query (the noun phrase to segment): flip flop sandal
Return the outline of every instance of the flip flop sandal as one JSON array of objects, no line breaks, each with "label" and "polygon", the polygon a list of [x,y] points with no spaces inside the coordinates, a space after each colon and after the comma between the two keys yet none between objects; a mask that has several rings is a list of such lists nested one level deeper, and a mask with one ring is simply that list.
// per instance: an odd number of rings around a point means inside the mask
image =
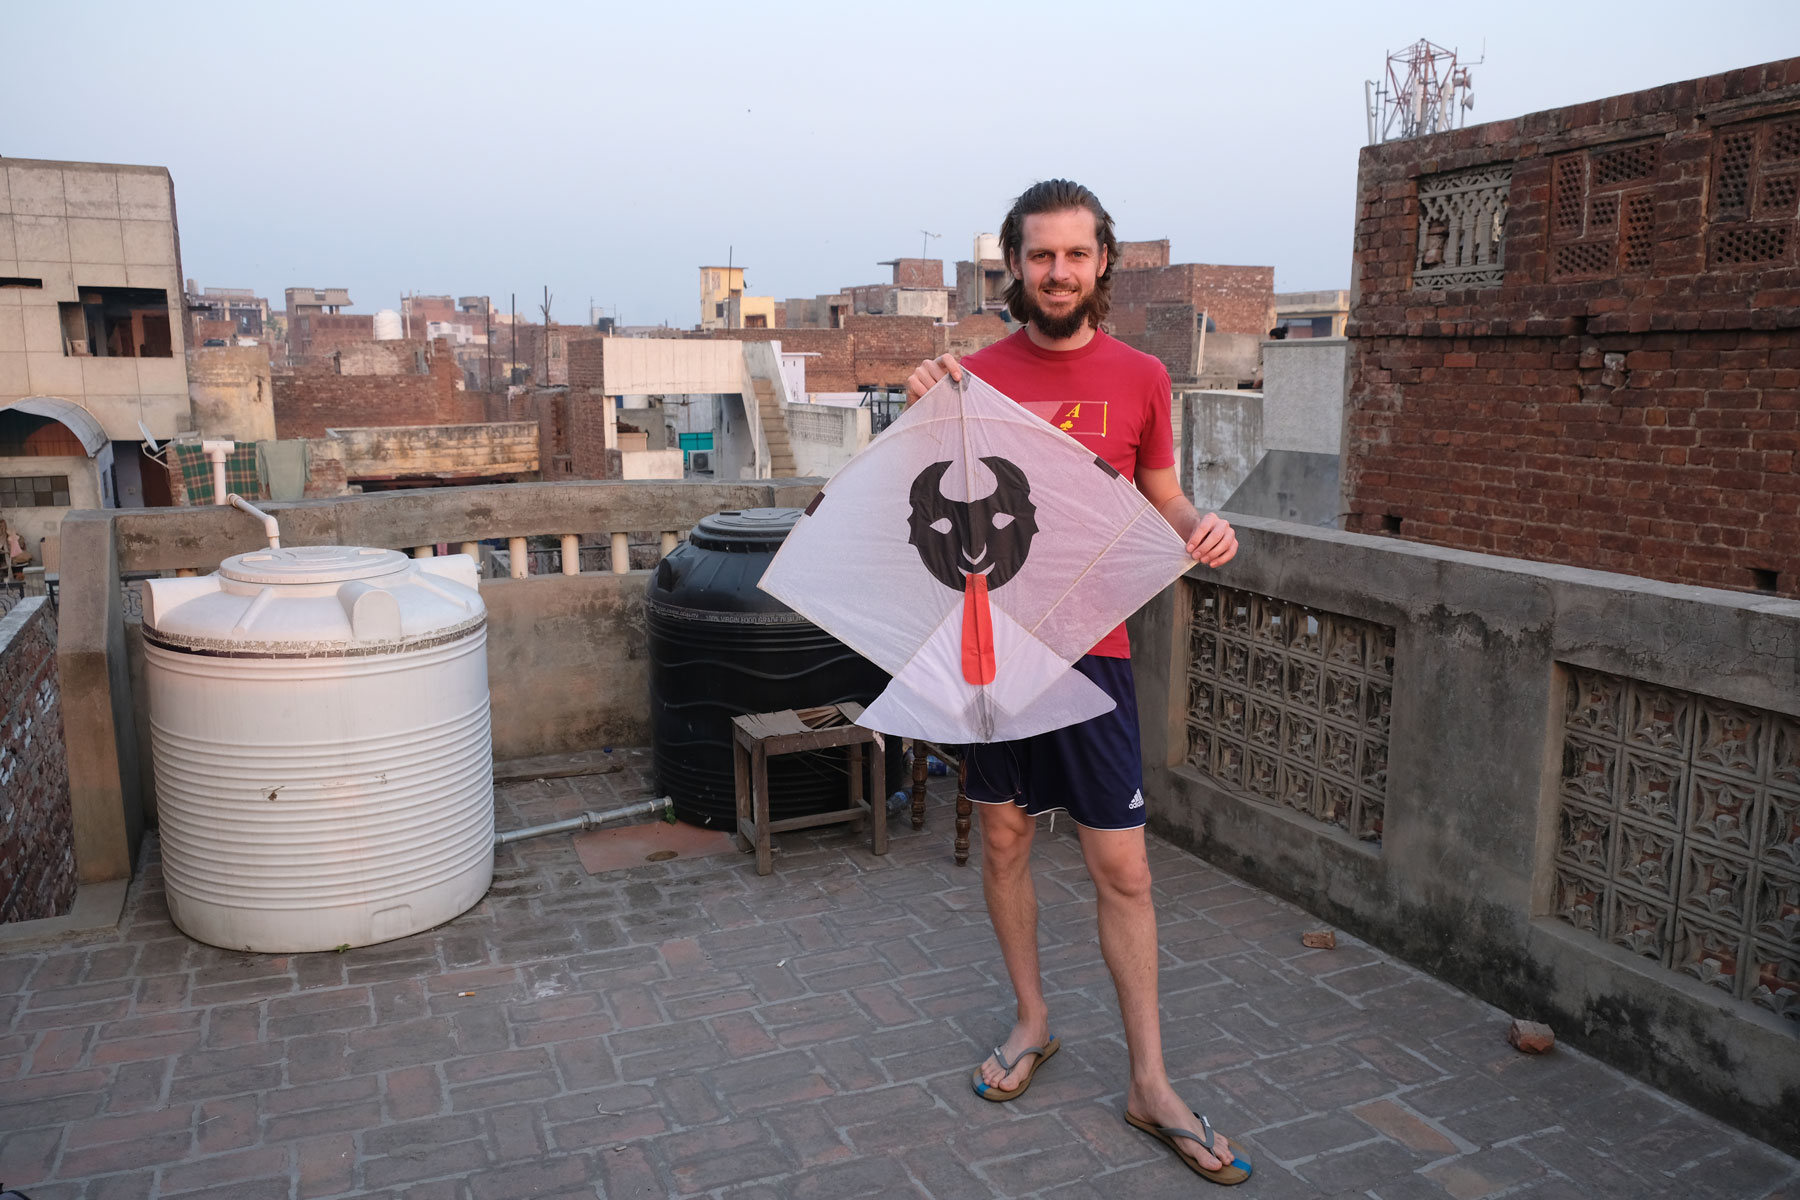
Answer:
[{"label": "flip flop sandal", "polygon": [[989,1085],[982,1080],[979,1065],[972,1074],[972,1086],[976,1094],[987,1100],[997,1102],[1009,1101],[1023,1094],[1029,1087],[1037,1071],[1060,1047],[1059,1039],[1052,1035],[1043,1047],[1030,1047],[1021,1051],[1009,1062],[1001,1047],[995,1047],[992,1053],[1004,1072],[1009,1073],[1028,1053],[1037,1055],[1026,1076],[1015,1088],[1005,1089]]},{"label": "flip flop sandal", "polygon": [[1187,1129],[1157,1126],[1126,1111],[1125,1116],[1127,1123],[1162,1142],[1175,1152],[1178,1158],[1193,1171],[1212,1182],[1228,1186],[1238,1184],[1250,1178],[1253,1169],[1251,1162],[1235,1155],[1230,1163],[1217,1169],[1207,1169],[1181,1150],[1175,1139],[1185,1138],[1196,1142],[1217,1158],[1223,1158],[1213,1149],[1214,1134],[1206,1118],[1197,1113],[1192,1114],[1199,1119],[1203,1133],[1198,1135]]}]

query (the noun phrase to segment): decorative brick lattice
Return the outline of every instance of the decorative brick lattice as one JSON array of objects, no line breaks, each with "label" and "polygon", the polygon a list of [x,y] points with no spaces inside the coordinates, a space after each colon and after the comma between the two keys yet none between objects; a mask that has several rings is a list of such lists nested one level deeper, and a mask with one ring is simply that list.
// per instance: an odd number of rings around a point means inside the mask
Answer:
[{"label": "decorative brick lattice", "polygon": [[1715,268],[1779,266],[1791,263],[1796,239],[1796,202],[1800,195],[1800,172],[1794,164],[1800,157],[1800,122],[1777,123],[1767,121],[1735,127],[1719,135],[1714,144],[1713,182],[1710,207],[1709,264]]},{"label": "decorative brick lattice", "polygon": [[1208,583],[1193,587],[1188,720],[1190,735],[1187,762],[1229,790],[1270,805],[1289,807],[1373,843],[1381,839],[1385,804],[1395,634],[1393,628]]},{"label": "decorative brick lattice", "polygon": [[1610,244],[1590,243],[1575,243],[1557,248],[1553,266],[1553,277],[1561,278],[1609,273],[1613,266],[1613,248]]},{"label": "decorative brick lattice", "polygon": [[1749,181],[1754,157],[1755,131],[1746,130],[1723,135],[1719,140],[1717,173],[1714,191],[1714,210],[1716,214],[1740,213],[1747,207],[1749,196]]},{"label": "decorative brick lattice", "polygon": [[1644,142],[1622,147],[1565,153],[1555,160],[1552,186],[1550,278],[1597,278],[1650,269],[1654,206],[1645,186],[1655,174],[1660,160],[1660,142]]},{"label": "decorative brick lattice", "polygon": [[1581,154],[1568,154],[1557,159],[1554,172],[1552,222],[1555,230],[1559,235],[1579,236],[1582,231],[1582,205],[1585,192],[1585,162]]},{"label": "decorative brick lattice", "polygon": [[1783,162],[1800,158],[1800,122],[1792,122],[1777,126],[1771,131],[1767,160],[1773,162]]},{"label": "decorative brick lattice", "polygon": [[1795,216],[1796,196],[1800,193],[1800,175],[1788,174],[1764,178],[1759,205],[1759,214],[1778,218]]},{"label": "decorative brick lattice", "polygon": [[1784,226],[1731,226],[1719,230],[1714,234],[1712,260],[1714,265],[1746,265],[1785,261],[1790,233]]},{"label": "decorative brick lattice", "polygon": [[1622,268],[1628,272],[1648,271],[1652,263],[1654,218],[1654,202],[1650,193],[1636,193],[1627,196],[1625,220],[1622,235]]},{"label": "decorative brick lattice", "polygon": [[1594,154],[1592,160],[1593,187],[1597,189],[1619,183],[1647,178],[1655,172],[1658,154],[1657,143],[1641,143],[1636,145]]},{"label": "decorative brick lattice", "polygon": [[1415,287],[1493,286],[1501,282],[1504,271],[1504,234],[1512,167],[1507,164],[1420,178],[1418,185],[1419,221],[1413,283]]},{"label": "decorative brick lattice", "polygon": [[1800,1025],[1800,719],[1590,670],[1570,669],[1565,703],[1559,834],[1555,863],[1555,915],[1572,925]]}]

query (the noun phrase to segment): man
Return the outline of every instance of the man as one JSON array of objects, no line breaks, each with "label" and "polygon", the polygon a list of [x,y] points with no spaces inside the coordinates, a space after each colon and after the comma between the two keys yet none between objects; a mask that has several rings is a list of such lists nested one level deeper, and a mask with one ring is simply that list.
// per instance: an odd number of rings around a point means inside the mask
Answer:
[{"label": "man", "polygon": [[[1017,1020],[1008,1036],[976,1070],[971,1083],[984,1098],[1004,1101],[1022,1094],[1037,1069],[1057,1050],[1038,968],[1037,903],[1028,859],[1037,815],[1061,808],[1076,820],[1085,862],[1096,888],[1099,940],[1118,995],[1131,1065],[1125,1119],[1174,1149],[1190,1168],[1219,1183],[1237,1183],[1248,1177],[1249,1165],[1178,1097],[1167,1076],[1161,1050],[1155,918],[1146,850],[1138,730],[1126,632],[1121,625],[1074,666],[1115,698],[1118,707],[1099,718],[1023,741],[967,747],[968,793],[979,804],[985,898],[1017,1000]],[[1111,220],[1090,190],[1067,180],[1036,183],[1016,200],[1001,228],[1001,244],[1011,276],[1006,304],[1024,328],[964,360],[971,371],[1024,405],[1048,403],[1063,428],[1130,479],[1183,538],[1193,559],[1211,568],[1230,562],[1237,549],[1235,533],[1216,513],[1202,517],[1182,493],[1173,463],[1170,381],[1162,364],[1103,333],[1117,248]],[[907,382],[910,402],[947,375],[960,380],[962,366],[949,354],[922,363]]]}]

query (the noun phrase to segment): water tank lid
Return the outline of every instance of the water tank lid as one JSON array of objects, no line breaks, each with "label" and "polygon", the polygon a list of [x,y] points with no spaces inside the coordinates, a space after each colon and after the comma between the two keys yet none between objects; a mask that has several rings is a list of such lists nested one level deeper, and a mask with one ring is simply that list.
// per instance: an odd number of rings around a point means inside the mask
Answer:
[{"label": "water tank lid", "polygon": [[724,511],[702,518],[690,534],[690,541],[700,549],[754,553],[773,553],[792,530],[802,514],[801,509],[772,507]]},{"label": "water tank lid", "polygon": [[232,556],[220,563],[219,574],[226,578],[246,583],[303,585],[338,583],[387,575],[405,570],[411,560],[399,552],[380,548],[333,546],[313,546],[261,550]]}]

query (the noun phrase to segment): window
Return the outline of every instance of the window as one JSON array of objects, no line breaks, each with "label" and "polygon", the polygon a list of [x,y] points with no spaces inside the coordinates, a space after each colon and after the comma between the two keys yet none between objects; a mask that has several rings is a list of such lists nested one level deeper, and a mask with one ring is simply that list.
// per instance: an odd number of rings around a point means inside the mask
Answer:
[{"label": "window", "polygon": [[163,289],[109,287],[79,287],[80,301],[59,304],[65,356],[83,357],[172,357],[173,351],[167,294]]},{"label": "window", "polygon": [[34,477],[0,477],[0,508],[69,507],[71,503],[68,476],[38,476]]},{"label": "window", "polygon": [[42,278],[0,276],[0,288],[11,288],[42,289]]}]

